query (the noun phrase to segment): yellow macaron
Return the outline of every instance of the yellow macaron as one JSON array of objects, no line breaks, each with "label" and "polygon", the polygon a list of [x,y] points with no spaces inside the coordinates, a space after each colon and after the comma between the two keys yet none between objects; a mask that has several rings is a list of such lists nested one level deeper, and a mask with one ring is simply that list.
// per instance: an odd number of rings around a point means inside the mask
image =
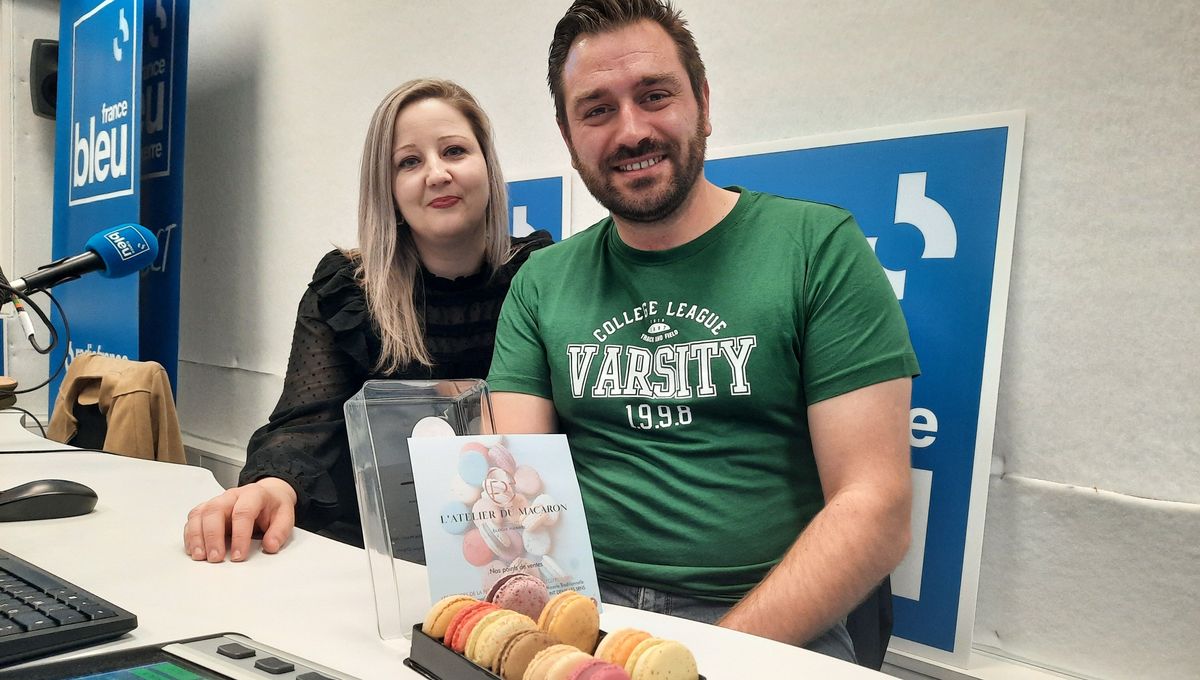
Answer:
[{"label": "yellow macaron", "polygon": [[573,648],[572,651],[564,653],[558,657],[550,664],[546,673],[546,680],[568,680],[577,667],[595,658],[587,653]]},{"label": "yellow macaron", "polygon": [[574,646],[560,643],[544,649],[537,653],[529,663],[523,676],[523,680],[548,680],[550,671],[557,661],[561,660],[565,655],[572,655],[580,651]]},{"label": "yellow macaron", "polygon": [[624,668],[633,680],[697,680],[699,675],[696,661],[693,655],[687,647],[676,641],[650,637],[640,642],[631,652]]},{"label": "yellow macaron", "polygon": [[534,630],[537,624],[528,616],[511,610],[500,609],[486,615],[476,626],[469,637],[464,653],[469,660],[482,667],[491,668],[506,639],[521,630]]},{"label": "yellow macaron", "polygon": [[463,595],[451,595],[440,600],[431,607],[422,625],[422,631],[427,635],[436,639],[441,639],[445,635],[448,625],[458,611],[479,601],[475,598]]}]

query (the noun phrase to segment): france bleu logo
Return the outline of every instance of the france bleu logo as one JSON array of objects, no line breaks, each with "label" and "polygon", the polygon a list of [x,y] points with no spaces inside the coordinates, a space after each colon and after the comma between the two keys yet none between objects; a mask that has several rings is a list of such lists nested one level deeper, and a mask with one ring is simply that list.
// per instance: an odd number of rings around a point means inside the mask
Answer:
[{"label": "france bleu logo", "polygon": [[73,206],[133,194],[135,179],[135,135],[139,132],[137,76],[140,63],[139,24],[135,2],[128,0],[104,0],[73,24],[74,46],[71,82],[69,204]]}]

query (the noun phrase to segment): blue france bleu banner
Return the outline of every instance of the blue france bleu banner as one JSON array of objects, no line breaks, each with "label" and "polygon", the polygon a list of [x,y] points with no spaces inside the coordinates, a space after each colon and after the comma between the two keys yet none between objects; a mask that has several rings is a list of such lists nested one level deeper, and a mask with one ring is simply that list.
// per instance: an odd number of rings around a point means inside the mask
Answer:
[{"label": "blue france bleu banner", "polygon": [[[159,239],[159,256],[148,272],[114,279],[91,275],[53,290],[63,305],[72,336],[67,358],[87,351],[133,359],[162,362],[174,384],[177,364],[179,276],[178,255],[179,227],[182,210],[182,168],[188,9],[186,0],[63,0],[60,6],[60,58],[56,136],[53,255],[57,258],[80,253],[90,235],[119,224],[132,222],[144,225]],[[61,377],[51,384],[50,401],[55,399]],[[53,318],[60,331],[65,329],[57,310]]]},{"label": "blue france bleu banner", "polygon": [[568,184],[565,176],[554,176],[543,178],[507,182],[509,209],[510,229],[513,236],[525,236],[539,229],[548,231],[556,242],[562,240],[564,224],[568,221],[569,204],[567,190]]},{"label": "blue france bleu banner", "polygon": [[[137,0],[63,0],[60,6],[60,58],[56,128],[54,231],[52,249],[55,259],[83,252],[85,242],[95,233],[120,224],[139,221],[139,134],[141,110],[141,2]],[[71,344],[64,349],[71,355],[88,351],[136,359],[139,355],[138,320],[138,276],[109,279],[93,275],[55,288],[54,293],[64,308],[71,333]],[[62,376],[50,384],[51,408]],[[55,309],[53,320],[62,332],[62,319]],[[50,360],[55,365],[60,354]]]},{"label": "blue france bleu banner", "polygon": [[924,646],[919,651],[941,650],[951,661],[963,661],[970,648],[1004,316],[1023,116],[1008,114],[884,131],[853,133],[816,141],[781,143],[761,152],[728,151],[736,156],[708,160],[705,175],[720,186],[741,185],[752,189],[839,205],[851,211],[877,254],[905,314],[923,374],[913,383],[911,434],[914,493],[913,546],[893,578],[896,637]]},{"label": "blue france bleu banner", "polygon": [[158,361],[165,367],[176,393],[179,335],[180,264],[183,206],[183,164],[189,3],[185,0],[145,0],[144,55],[141,77],[144,113],[141,134],[141,223],[157,235],[160,247],[158,258],[148,271],[143,272],[140,293],[140,329],[141,359]]}]

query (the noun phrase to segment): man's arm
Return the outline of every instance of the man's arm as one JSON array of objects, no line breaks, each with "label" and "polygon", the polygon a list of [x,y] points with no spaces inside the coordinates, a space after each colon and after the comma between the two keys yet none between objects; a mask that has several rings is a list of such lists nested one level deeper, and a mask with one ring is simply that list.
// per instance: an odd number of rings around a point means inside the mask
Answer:
[{"label": "man's arm", "polygon": [[513,392],[492,392],[491,397],[492,419],[496,434],[545,434],[557,432],[557,417],[552,401],[541,397]]},{"label": "man's arm", "polygon": [[812,405],[808,411],[813,448],[826,503],[769,575],[718,622],[721,626],[793,644],[803,644],[817,637],[854,608],[903,558],[910,540],[911,489],[908,432],[911,378],[902,378],[862,388]]}]

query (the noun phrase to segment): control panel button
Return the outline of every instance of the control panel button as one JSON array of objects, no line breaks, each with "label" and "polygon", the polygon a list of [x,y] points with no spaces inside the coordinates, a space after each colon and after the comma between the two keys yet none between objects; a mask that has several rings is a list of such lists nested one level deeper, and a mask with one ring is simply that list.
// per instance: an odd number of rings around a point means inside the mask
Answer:
[{"label": "control panel button", "polygon": [[274,657],[266,657],[255,661],[255,667],[268,673],[275,674],[289,673],[295,670],[294,664],[285,660]]},{"label": "control panel button", "polygon": [[255,656],[255,650],[239,643],[229,643],[217,647],[217,652],[222,655],[234,659],[245,659]]}]

